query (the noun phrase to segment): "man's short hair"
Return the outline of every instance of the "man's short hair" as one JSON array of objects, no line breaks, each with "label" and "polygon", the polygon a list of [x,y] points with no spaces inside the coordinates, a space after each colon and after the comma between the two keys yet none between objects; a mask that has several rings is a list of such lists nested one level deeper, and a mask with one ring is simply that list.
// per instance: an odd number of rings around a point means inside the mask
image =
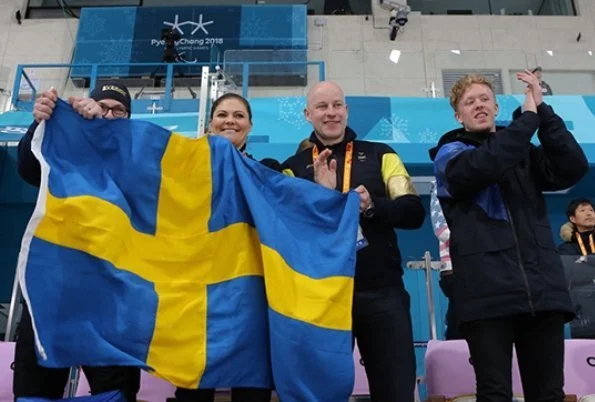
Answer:
[{"label": "man's short hair", "polygon": [[474,84],[480,84],[489,87],[493,94],[494,91],[492,84],[485,76],[477,74],[468,74],[459,79],[452,87],[450,93],[450,103],[452,107],[455,111],[459,102],[466,90]]},{"label": "man's short hair", "polygon": [[580,205],[586,204],[591,206],[592,208],[593,206],[592,202],[589,199],[585,198],[581,198],[579,199],[575,199],[570,202],[567,208],[566,214],[567,213],[568,218],[575,216],[576,211]]}]

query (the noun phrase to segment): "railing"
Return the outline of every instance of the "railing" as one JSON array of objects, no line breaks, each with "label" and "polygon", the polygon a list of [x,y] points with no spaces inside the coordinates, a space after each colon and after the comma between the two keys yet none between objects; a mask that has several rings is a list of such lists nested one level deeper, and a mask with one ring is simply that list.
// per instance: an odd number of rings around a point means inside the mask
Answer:
[{"label": "railing", "polygon": [[[220,71],[224,74],[230,70],[241,71],[241,75],[239,85],[233,85],[241,88],[241,92],[244,97],[250,97],[250,91],[249,78],[254,75],[253,71],[259,66],[292,66],[315,67],[316,71],[312,77],[305,77],[309,80],[321,81],[326,78],[325,63],[321,61],[283,61],[275,62],[249,61],[247,62],[225,62],[221,68],[215,63],[211,62],[190,64],[186,63],[132,63],[94,64],[21,64],[17,66],[11,101],[13,108],[18,109],[26,109],[31,107],[39,91],[49,89],[49,85],[43,86],[44,82],[61,83],[60,85],[65,87],[73,83],[73,80],[83,80],[89,83],[83,86],[93,89],[100,79],[118,78],[124,81],[131,80],[132,84],[129,88],[134,97],[135,85],[142,89],[135,95],[139,95],[149,82],[157,79],[156,72],[165,69],[165,77],[159,78],[165,85],[159,88],[162,95],[159,99],[160,110],[172,112],[171,108],[176,81],[186,81],[179,87],[187,87],[194,98],[194,92],[190,87],[195,86],[200,86],[200,69],[206,66],[213,75]],[[115,78],[113,73],[115,68],[139,68],[155,70],[149,75],[136,76],[119,74]],[[32,77],[28,70],[59,70],[66,69],[64,73],[50,78],[46,77],[38,80]],[[198,72],[190,76],[185,75],[181,70],[191,68]],[[60,96],[68,95],[68,92],[80,95],[80,89],[73,89]],[[73,70],[77,70],[76,74],[72,74]],[[81,71],[86,71],[82,75]]]},{"label": "railing", "polygon": [[[497,94],[523,94],[524,85],[515,78],[516,72],[541,66],[543,79],[551,86],[554,95],[595,95],[595,49],[579,51],[537,50],[530,52],[523,50],[469,50],[465,48],[477,41],[477,46],[490,46],[492,35],[485,38],[468,38],[462,42],[441,34],[439,27],[425,30],[428,37],[418,50],[398,50],[399,43],[388,45],[380,42],[369,45],[365,51],[339,51],[326,53],[325,61],[305,61],[306,58],[320,57],[316,49],[297,52],[293,60],[290,52],[286,55],[275,55],[273,51],[228,51],[218,54],[203,64],[178,63],[174,64],[152,63],[120,64],[30,64],[18,66],[11,103],[17,107],[26,107],[40,88],[72,86],[67,92],[81,96],[80,80],[85,80],[85,87],[92,86],[97,80],[115,76],[131,80],[128,85],[133,93],[136,87],[154,87],[154,83],[149,84],[151,69],[159,70],[160,107],[162,111],[171,111],[172,89],[176,88],[175,99],[184,99],[182,89],[199,87],[201,66],[208,66],[211,72],[218,66],[237,92],[249,97],[304,96],[313,83],[328,78],[342,86],[348,96],[376,96],[448,98],[451,86],[461,74],[472,72],[486,74],[495,81]],[[428,42],[442,49],[424,48]],[[506,37],[504,42],[512,42],[514,38]],[[194,73],[188,78],[188,71]]]}]

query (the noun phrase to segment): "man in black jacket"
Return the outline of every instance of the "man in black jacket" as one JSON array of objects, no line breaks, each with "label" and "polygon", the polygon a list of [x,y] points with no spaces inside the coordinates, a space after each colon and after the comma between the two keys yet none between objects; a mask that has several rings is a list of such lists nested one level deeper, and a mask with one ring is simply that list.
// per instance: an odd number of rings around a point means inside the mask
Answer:
[{"label": "man in black jacket", "polygon": [[586,256],[591,254],[595,254],[595,212],[591,200],[584,199],[575,199],[570,202],[567,209],[567,215],[569,222],[563,225],[560,231],[560,235],[564,242],[558,248],[559,253],[562,255]]},{"label": "man in black jacket", "polygon": [[296,154],[283,163],[284,173],[317,182],[327,187],[346,192],[352,189],[360,194],[360,226],[368,245],[358,250],[355,277],[355,290],[353,310],[353,330],[364,364],[373,401],[392,402],[412,402],[414,397],[415,377],[415,358],[413,345],[409,295],[405,289],[402,278],[401,257],[394,228],[415,229],[422,225],[425,215],[425,211],[403,164],[395,152],[385,144],[356,140],[356,133],[346,126],[348,110],[343,92],[337,85],[329,82],[321,82],[313,87],[308,94],[305,116],[315,129],[309,138],[314,146]]},{"label": "man in black jacket", "polygon": [[[15,398],[26,397],[36,397],[52,399],[61,399],[68,381],[69,369],[57,369],[41,367],[37,362],[31,318],[26,305],[17,331],[14,368],[13,391]],[[69,98],[69,102],[77,112],[87,119],[100,118],[112,119],[119,118],[129,118],[131,99],[127,87],[115,81],[102,84],[92,91],[90,98]],[[17,165],[20,176],[30,184],[39,187],[41,173],[40,164],[31,151],[31,142],[35,130],[40,122],[51,118],[57,99],[57,91],[52,90],[41,93],[36,101],[33,113],[35,120],[19,143]],[[128,402],[136,402],[136,395],[140,387],[140,369],[133,367],[113,367],[83,367],[86,376],[93,394],[116,390],[120,390]]]},{"label": "man in black jacket", "polygon": [[[445,134],[430,154],[434,161],[438,196],[451,233],[450,251],[456,277],[455,292],[462,331],[469,346],[476,376],[478,402],[508,402],[512,399],[511,368],[513,344],[516,349],[526,402],[562,402],[564,398],[563,386],[564,324],[574,316],[561,260],[555,248],[542,192],[565,189],[577,183],[586,173],[588,165],[581,147],[567,130],[562,119],[543,101],[538,79],[529,70],[518,74],[517,78],[528,85],[523,111],[507,128],[495,127],[495,119],[498,109],[491,83],[483,76],[466,76],[453,86],[450,100],[457,120],[464,127]],[[541,146],[532,145],[531,139],[537,130]]]}]

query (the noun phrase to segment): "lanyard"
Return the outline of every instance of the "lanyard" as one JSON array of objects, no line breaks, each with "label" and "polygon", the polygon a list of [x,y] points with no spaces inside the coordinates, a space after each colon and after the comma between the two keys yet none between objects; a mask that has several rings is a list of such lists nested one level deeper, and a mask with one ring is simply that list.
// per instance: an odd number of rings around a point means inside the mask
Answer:
[{"label": "lanyard", "polygon": [[[588,254],[585,247],[582,237],[578,231],[576,234],[577,240],[583,256],[585,256]],[[589,244],[591,251],[591,253],[595,253],[595,245],[592,232],[589,235]]]},{"label": "lanyard", "polygon": [[[345,159],[344,163],[343,184],[343,190],[342,188],[343,193],[347,193],[350,189],[351,174],[352,162],[353,146],[353,142],[351,141],[346,144]],[[316,160],[319,154],[316,144],[312,149],[312,153],[313,161]]]}]

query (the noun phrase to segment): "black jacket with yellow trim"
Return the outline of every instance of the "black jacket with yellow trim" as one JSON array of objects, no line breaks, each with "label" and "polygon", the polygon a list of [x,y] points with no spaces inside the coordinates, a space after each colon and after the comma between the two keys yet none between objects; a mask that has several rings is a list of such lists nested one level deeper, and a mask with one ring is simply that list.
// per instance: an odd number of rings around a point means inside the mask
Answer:
[{"label": "black jacket with yellow trim", "polygon": [[[355,280],[355,288],[361,290],[370,290],[394,285],[400,282],[402,273],[401,256],[397,242],[397,237],[394,229],[415,229],[421,226],[425,218],[425,211],[408,174],[398,155],[386,144],[356,140],[356,133],[347,126],[344,141],[330,146],[323,145],[313,132],[310,138],[320,152],[326,148],[331,149],[337,162],[337,190],[342,189],[346,144],[353,141],[353,152],[350,187],[355,188],[360,185],[365,186],[371,196],[374,206],[372,217],[360,216],[360,224],[369,245],[358,252]],[[312,149],[307,149],[288,159],[282,166],[285,174],[314,181]]]}]

